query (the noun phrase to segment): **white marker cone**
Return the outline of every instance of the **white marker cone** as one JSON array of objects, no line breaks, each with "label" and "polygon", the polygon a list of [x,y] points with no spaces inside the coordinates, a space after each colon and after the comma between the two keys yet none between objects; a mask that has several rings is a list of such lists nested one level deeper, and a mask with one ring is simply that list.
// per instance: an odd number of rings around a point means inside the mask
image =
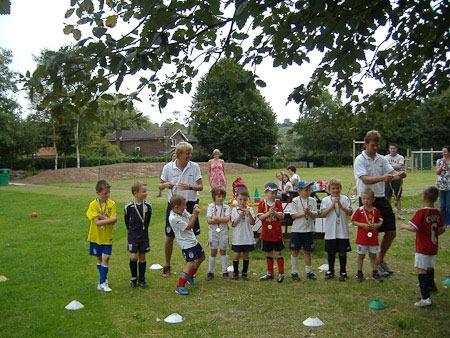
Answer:
[{"label": "white marker cone", "polygon": [[319,271],[324,272],[324,271],[328,271],[329,269],[329,265],[326,263],[318,267]]},{"label": "white marker cone", "polygon": [[79,310],[85,307],[84,306],[84,305],[77,301],[78,300],[74,300],[69,303],[69,304],[65,306],[65,309],[70,310]]},{"label": "white marker cone", "polygon": [[152,264],[149,268],[151,270],[159,270],[163,268],[164,267],[159,264],[157,262],[156,264]]},{"label": "white marker cone", "polygon": [[173,313],[165,318],[164,321],[167,323],[180,323],[184,321],[184,318],[180,315],[177,313]]},{"label": "white marker cone", "polygon": [[303,324],[308,327],[319,327],[325,324],[317,317],[310,317],[303,321]]}]

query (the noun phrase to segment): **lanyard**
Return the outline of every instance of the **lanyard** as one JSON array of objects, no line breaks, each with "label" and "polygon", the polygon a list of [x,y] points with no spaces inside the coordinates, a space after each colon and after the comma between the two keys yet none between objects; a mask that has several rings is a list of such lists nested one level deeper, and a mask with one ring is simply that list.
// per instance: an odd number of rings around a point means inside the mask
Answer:
[{"label": "lanyard", "polygon": [[[341,213],[341,209],[338,205],[338,211],[336,211],[335,205],[333,208],[337,218],[338,219],[340,220]],[[340,200],[340,195],[339,198]]]},{"label": "lanyard", "polygon": [[97,201],[100,207],[101,214],[104,216],[105,216],[107,208],[106,209],[107,203],[107,199],[104,204],[104,208],[103,210],[101,202],[99,198],[97,198]]},{"label": "lanyard", "polygon": [[367,215],[366,210],[367,209],[363,208],[363,213],[365,218],[367,222],[367,224],[372,225],[374,224],[374,209],[370,212],[369,216]]},{"label": "lanyard", "polygon": [[145,216],[146,212],[145,203],[143,200],[142,204],[143,214],[141,214],[139,210],[135,200],[133,201],[134,207],[139,218],[142,222],[143,226],[143,230],[145,230]]},{"label": "lanyard", "polygon": [[[302,198],[300,195],[299,198],[303,211],[304,212],[305,212],[305,208],[306,209],[304,205],[303,206]],[[307,222],[309,219],[309,218],[305,213],[305,218]],[[306,202],[306,207],[309,207],[308,202],[308,198]]]}]

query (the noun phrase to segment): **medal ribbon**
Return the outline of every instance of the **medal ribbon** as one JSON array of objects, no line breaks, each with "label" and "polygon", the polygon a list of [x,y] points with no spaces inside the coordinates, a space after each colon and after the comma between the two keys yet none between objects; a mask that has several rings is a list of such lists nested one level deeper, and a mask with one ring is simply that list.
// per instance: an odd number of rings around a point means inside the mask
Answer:
[{"label": "medal ribbon", "polygon": [[135,200],[133,201],[134,207],[139,218],[142,222],[143,226],[143,230],[145,230],[145,204],[143,200],[142,204],[143,210],[143,214],[141,214],[139,210]]},{"label": "medal ribbon", "polygon": [[[299,197],[300,202],[303,210],[305,212],[305,208],[306,209],[304,205],[303,206],[302,197]],[[305,218],[307,222],[309,219],[309,217],[305,214]],[[308,201],[307,199],[306,206],[307,208],[308,206]]]}]

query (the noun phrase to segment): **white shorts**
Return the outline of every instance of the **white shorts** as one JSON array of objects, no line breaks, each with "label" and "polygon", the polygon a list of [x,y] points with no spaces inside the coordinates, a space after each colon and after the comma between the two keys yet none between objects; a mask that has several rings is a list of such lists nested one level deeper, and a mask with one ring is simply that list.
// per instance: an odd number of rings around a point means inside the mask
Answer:
[{"label": "white shorts", "polygon": [[357,244],[357,246],[356,250],[357,254],[364,254],[368,253],[375,254],[379,253],[379,251],[380,251],[378,246],[369,246],[361,245]]},{"label": "white shorts", "polygon": [[415,256],[415,267],[417,268],[426,270],[431,268],[435,265],[436,261],[436,256],[434,255],[427,255],[419,253],[416,253]]},{"label": "white shorts", "polygon": [[229,245],[228,236],[228,231],[227,229],[223,229],[219,232],[217,232],[215,228],[213,229],[209,229],[208,246],[212,249],[226,250],[227,249]]}]

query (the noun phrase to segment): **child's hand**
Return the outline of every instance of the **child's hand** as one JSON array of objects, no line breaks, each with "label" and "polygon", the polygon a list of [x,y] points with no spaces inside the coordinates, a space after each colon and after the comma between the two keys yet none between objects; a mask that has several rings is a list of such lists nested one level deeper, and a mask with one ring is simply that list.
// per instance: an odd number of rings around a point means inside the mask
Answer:
[{"label": "child's hand", "polygon": [[190,190],[190,188],[189,184],[185,183],[181,183],[177,186],[182,190]]},{"label": "child's hand", "polygon": [[200,213],[200,209],[198,205],[196,204],[193,209],[193,213],[194,213],[198,215]]},{"label": "child's hand", "polygon": [[387,174],[383,176],[383,181],[388,182],[388,183],[391,182],[394,176],[390,174]]}]

